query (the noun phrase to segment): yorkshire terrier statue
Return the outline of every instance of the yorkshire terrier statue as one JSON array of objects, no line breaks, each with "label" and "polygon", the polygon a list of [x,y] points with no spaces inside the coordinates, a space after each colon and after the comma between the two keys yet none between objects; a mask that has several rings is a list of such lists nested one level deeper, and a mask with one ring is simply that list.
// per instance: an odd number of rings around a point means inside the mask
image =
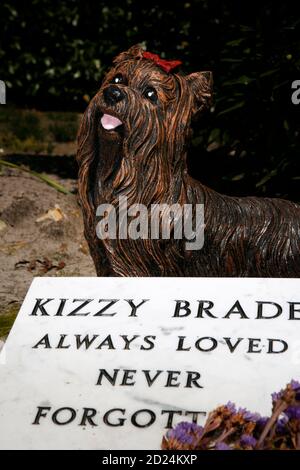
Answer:
[{"label": "yorkshire terrier statue", "polygon": [[[191,137],[191,123],[194,118],[210,107],[212,94],[212,77],[210,72],[197,72],[185,76],[173,71],[181,62],[164,60],[155,54],[145,51],[139,46],[134,46],[116,57],[99,90],[85,111],[78,136],[79,196],[84,218],[85,234],[98,276],[241,276],[264,277],[300,277],[300,206],[287,200],[252,197],[230,197],[218,193],[190,177],[187,168],[187,144]],[[186,240],[173,237],[165,238],[108,236],[100,238],[97,234],[97,207],[102,204],[116,208],[121,196],[127,196],[127,205],[142,204],[148,208],[153,205],[161,204],[182,206],[202,204],[204,208],[204,244],[199,250],[186,250]]]}]

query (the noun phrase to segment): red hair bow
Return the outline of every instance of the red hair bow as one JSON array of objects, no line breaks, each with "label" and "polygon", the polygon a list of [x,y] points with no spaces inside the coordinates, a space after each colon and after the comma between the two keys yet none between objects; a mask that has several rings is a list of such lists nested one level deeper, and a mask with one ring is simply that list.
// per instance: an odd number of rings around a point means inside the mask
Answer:
[{"label": "red hair bow", "polygon": [[175,68],[181,64],[183,62],[176,60],[169,61],[161,58],[156,54],[154,54],[147,51],[143,52],[143,58],[152,60],[155,64],[162,68],[162,69],[168,73]]}]

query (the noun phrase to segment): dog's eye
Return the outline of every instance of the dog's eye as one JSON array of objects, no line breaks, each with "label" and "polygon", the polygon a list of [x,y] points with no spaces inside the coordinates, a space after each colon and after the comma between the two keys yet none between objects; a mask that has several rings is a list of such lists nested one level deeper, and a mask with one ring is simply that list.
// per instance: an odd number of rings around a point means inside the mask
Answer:
[{"label": "dog's eye", "polygon": [[112,84],[113,83],[117,84],[124,83],[124,80],[122,75],[121,74],[117,74],[112,80]]},{"label": "dog's eye", "polygon": [[145,90],[144,95],[145,97],[151,101],[151,102],[156,103],[158,99],[158,97],[157,93],[155,89],[151,87],[149,87]]}]

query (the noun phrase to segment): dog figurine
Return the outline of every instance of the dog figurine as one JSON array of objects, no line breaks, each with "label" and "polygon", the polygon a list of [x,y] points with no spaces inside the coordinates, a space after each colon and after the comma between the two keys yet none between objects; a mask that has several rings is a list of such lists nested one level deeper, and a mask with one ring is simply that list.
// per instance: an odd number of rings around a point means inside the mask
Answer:
[{"label": "dog figurine", "polygon": [[[98,276],[243,276],[266,277],[298,277],[300,273],[300,206],[287,200],[252,197],[231,197],[220,194],[188,176],[186,159],[188,142],[191,137],[191,121],[210,106],[212,94],[212,77],[210,72],[197,72],[186,76],[172,72],[179,62],[163,60],[156,55],[145,51],[139,46],[134,46],[115,58],[113,67],[107,74],[97,94],[91,101],[83,117],[78,136],[79,198],[83,213],[85,234]],[[201,250],[186,251],[183,240],[113,238],[99,239],[96,233],[97,218],[96,209],[101,204],[110,204],[116,207],[119,196],[127,196],[128,205],[139,203],[149,207],[153,204],[204,204],[204,244]]]}]

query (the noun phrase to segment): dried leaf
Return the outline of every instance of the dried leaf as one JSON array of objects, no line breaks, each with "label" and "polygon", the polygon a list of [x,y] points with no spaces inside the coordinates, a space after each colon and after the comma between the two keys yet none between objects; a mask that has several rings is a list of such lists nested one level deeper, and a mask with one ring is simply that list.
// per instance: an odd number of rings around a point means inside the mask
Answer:
[{"label": "dried leaf", "polygon": [[0,232],[6,228],[7,228],[7,225],[4,221],[0,220]]},{"label": "dried leaf", "polygon": [[40,217],[36,219],[36,222],[41,222],[45,220],[51,220],[57,222],[63,219],[65,216],[61,209],[58,205],[57,206],[56,204],[54,209],[49,209],[45,214]]},{"label": "dried leaf", "polygon": [[60,261],[58,265],[56,267],[57,270],[61,270],[62,269],[66,266],[66,263],[64,261]]}]

